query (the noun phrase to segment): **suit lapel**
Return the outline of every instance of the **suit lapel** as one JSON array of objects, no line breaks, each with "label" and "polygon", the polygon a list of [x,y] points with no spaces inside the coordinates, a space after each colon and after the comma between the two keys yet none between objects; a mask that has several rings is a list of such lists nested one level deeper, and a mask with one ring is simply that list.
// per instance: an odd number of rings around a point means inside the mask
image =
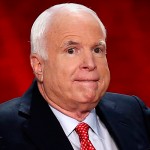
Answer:
[{"label": "suit lapel", "polygon": [[[30,119],[26,121],[27,122],[23,125],[24,130],[27,135],[32,141],[37,148],[41,150],[47,150],[51,149],[60,150],[69,150],[73,149],[61,126],[56,118],[50,109],[48,105],[39,92],[37,87],[38,86],[34,85],[30,111]],[[23,103],[20,109],[20,110],[25,113],[26,110],[29,110],[29,107],[25,107],[25,105],[23,109]]]},{"label": "suit lapel", "polygon": [[[119,112],[117,110],[117,104],[116,106],[115,102],[110,101],[107,99],[102,99],[99,105],[96,109],[98,115],[105,125],[116,143],[119,149],[124,150],[128,150],[139,149],[137,148],[137,144],[134,140],[133,142],[134,137],[131,127],[129,125],[129,120]],[[132,141],[132,144],[129,142]]]}]

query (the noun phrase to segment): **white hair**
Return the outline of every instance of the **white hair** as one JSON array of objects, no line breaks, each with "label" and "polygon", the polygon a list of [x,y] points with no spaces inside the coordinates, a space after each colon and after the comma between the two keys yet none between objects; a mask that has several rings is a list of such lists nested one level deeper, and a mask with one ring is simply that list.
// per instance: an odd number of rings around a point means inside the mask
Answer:
[{"label": "white hair", "polygon": [[34,53],[38,54],[40,56],[44,59],[47,59],[48,57],[46,50],[46,39],[44,38],[46,34],[47,26],[48,22],[54,21],[53,18],[53,14],[57,13],[59,10],[64,8],[73,11],[83,10],[86,11],[95,17],[98,21],[102,29],[103,33],[106,39],[106,30],[103,24],[95,12],[91,9],[85,6],[80,4],[70,3],[63,3],[65,4],[61,4],[55,5],[49,8],[39,15],[38,17],[33,24],[32,28],[31,29],[30,42],[31,40],[31,54]]}]

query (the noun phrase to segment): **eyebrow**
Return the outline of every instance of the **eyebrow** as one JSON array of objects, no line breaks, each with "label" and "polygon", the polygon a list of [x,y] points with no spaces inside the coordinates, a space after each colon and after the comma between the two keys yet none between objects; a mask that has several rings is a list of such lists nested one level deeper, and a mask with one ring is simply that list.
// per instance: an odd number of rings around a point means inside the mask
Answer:
[{"label": "eyebrow", "polygon": [[106,45],[105,41],[102,40],[98,42],[99,43],[95,45],[100,46],[101,46],[101,45],[106,47]]},{"label": "eyebrow", "polygon": [[[66,46],[75,45],[79,45],[79,43],[71,40],[70,40],[66,42],[61,45],[61,47]],[[106,49],[106,45],[105,41],[101,40],[99,42],[94,44],[95,46],[93,47],[98,46],[104,46]]]},{"label": "eyebrow", "polygon": [[79,43],[71,40],[70,40],[66,42],[61,45],[61,47],[66,46],[75,45],[79,45]]},{"label": "eyebrow", "polygon": [[95,43],[93,47],[92,48],[92,49],[99,46],[103,46],[106,50],[106,42],[102,40],[101,40],[97,43]]}]

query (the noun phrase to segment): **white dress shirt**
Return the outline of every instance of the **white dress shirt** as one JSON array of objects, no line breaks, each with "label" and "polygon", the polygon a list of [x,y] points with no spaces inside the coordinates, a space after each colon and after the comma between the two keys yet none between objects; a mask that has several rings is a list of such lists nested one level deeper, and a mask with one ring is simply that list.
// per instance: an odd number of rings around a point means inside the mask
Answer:
[{"label": "white dress shirt", "polygon": [[[96,150],[118,150],[118,149],[112,138],[104,125],[96,114],[95,109],[93,109],[90,113],[85,119],[83,122],[87,123],[90,127],[88,132],[90,141],[91,141]],[[65,115],[54,108],[50,106],[50,107],[63,128],[64,132],[68,138],[71,144],[74,149],[75,150],[80,150],[80,144],[79,137],[75,130],[74,130],[76,127],[80,122],[70,117]]]}]

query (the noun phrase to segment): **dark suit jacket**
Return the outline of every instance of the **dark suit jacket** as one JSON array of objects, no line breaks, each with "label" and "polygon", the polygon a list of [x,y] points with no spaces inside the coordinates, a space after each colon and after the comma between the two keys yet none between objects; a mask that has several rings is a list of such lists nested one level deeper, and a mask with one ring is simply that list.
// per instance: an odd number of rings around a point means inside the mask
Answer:
[{"label": "dark suit jacket", "polygon": [[[61,126],[55,116],[52,112],[48,105],[39,92],[35,81],[30,88],[21,98],[17,98],[10,101],[4,103],[0,105],[0,150],[73,150],[73,149]],[[146,150],[150,149],[149,133],[150,125],[150,114],[149,110],[145,106],[139,99],[133,96],[129,96],[110,93],[106,93],[106,95],[101,99],[99,104],[96,108],[97,114],[104,123],[115,142],[120,150]]]}]

